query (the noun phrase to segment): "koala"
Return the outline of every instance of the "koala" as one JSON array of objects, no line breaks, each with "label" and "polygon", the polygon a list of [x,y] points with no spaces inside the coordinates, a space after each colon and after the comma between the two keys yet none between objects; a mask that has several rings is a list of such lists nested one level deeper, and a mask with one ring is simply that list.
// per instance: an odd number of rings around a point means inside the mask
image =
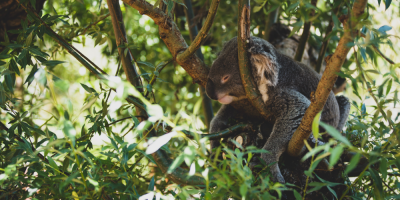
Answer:
[{"label": "koala", "polygon": [[[268,42],[260,38],[255,37],[251,37],[249,43],[249,48],[248,52],[251,64],[251,72],[268,111],[272,116],[269,121],[273,126],[271,134],[263,148],[269,152],[260,156],[268,164],[274,163],[270,169],[273,181],[285,182],[278,165],[279,158],[282,153],[286,151],[289,142],[294,132],[300,124],[306,110],[310,104],[310,98],[311,92],[315,91],[321,76],[308,66],[302,63],[297,62],[287,56],[280,53]],[[206,86],[206,93],[211,99],[219,101],[223,105],[211,122],[209,133],[217,132],[228,127],[228,122],[231,118],[240,119],[251,117],[252,113],[249,113],[249,109],[245,107],[236,109],[231,105],[240,101],[248,101],[241,81],[238,62],[238,55],[237,38],[235,37],[226,43],[214,62],[211,67]],[[327,101],[322,111],[321,120],[322,121],[340,130],[342,129],[349,113],[350,105],[347,98],[342,96],[336,98],[331,90]],[[214,141],[211,141],[211,147],[213,148],[219,145],[219,141]]]}]

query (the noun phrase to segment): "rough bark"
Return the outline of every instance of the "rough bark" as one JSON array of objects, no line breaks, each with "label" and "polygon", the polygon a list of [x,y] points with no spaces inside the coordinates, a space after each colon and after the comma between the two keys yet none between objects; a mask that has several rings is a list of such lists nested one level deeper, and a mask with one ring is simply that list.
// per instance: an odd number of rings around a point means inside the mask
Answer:
[{"label": "rough bark", "polygon": [[123,0],[123,2],[130,6],[139,11],[140,14],[144,14],[150,17],[159,27],[159,31],[160,37],[164,42],[174,58],[178,64],[182,66],[189,75],[193,78],[193,82],[197,83],[203,86],[207,85],[206,84],[208,72],[209,70],[202,60],[194,54],[188,57],[184,60],[177,60],[176,58],[178,54],[186,50],[188,46],[186,42],[180,32],[177,26],[172,19],[167,16],[163,11],[158,8],[154,8],[151,4],[145,1],[133,0]]},{"label": "rough bark", "polygon": [[367,0],[355,0],[352,10],[351,15],[348,19],[344,21],[344,33],[339,42],[334,54],[329,58],[327,62],[327,66],[319,83],[316,92],[312,95],[311,100],[311,104],[307,110],[304,116],[300,125],[295,132],[289,144],[288,149],[288,153],[293,156],[298,156],[298,152],[300,152],[304,145],[304,141],[309,137],[311,133],[311,129],[313,120],[317,114],[322,110],[329,95],[338,76],[337,73],[339,72],[342,65],[345,60],[350,48],[348,45],[348,43],[352,42],[354,37],[358,32],[355,28],[360,19],[359,18],[364,12],[367,4]]}]

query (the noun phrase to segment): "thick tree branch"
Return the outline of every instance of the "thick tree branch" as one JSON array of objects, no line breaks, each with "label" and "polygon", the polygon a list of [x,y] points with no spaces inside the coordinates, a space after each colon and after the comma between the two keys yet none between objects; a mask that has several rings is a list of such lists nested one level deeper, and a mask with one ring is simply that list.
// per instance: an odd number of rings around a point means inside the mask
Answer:
[{"label": "thick tree branch", "polygon": [[[212,105],[211,100],[206,94],[205,89],[203,86],[199,86],[200,93],[202,98],[202,106],[206,124],[207,127],[210,127],[210,123],[212,118],[214,117]],[[190,34],[190,38],[193,44],[193,42],[194,38],[198,36],[198,31],[197,26],[193,23],[194,14],[192,5],[191,0],[185,0],[185,4],[187,8],[185,11],[186,16],[188,24]],[[204,57],[202,53],[200,48],[199,47],[196,51],[196,55],[203,61],[204,61]]]},{"label": "thick tree branch", "polygon": [[[202,177],[196,176],[192,176],[187,179],[188,171],[184,170],[185,169],[177,168],[173,173],[167,174],[168,169],[172,162],[163,150],[159,149],[159,150],[152,154],[156,162],[158,167],[171,179],[175,182],[179,184],[188,185],[204,185],[205,181]],[[119,5],[118,0],[106,0],[110,11],[117,43],[122,40],[125,40],[126,36],[125,30],[123,26],[122,13]],[[119,49],[119,54],[122,60],[122,64],[127,66],[123,67],[127,77],[129,76],[134,77],[138,77],[138,74],[134,68],[132,61],[132,56],[124,56],[124,51]],[[143,121],[148,118],[147,112],[141,108],[136,108],[136,115],[145,117],[139,117],[139,121]],[[142,85],[140,81],[135,80],[129,82],[135,87],[139,89]],[[151,136],[155,136],[154,129],[151,129],[149,135]]]},{"label": "thick tree branch", "polygon": [[179,65],[181,65],[185,70],[193,79],[194,82],[198,83],[203,86],[206,85],[208,73],[208,69],[204,63],[200,58],[195,55],[190,55],[187,59],[183,60],[177,60],[176,58],[179,53],[186,50],[188,46],[181,34],[177,26],[172,19],[168,18],[168,17],[163,11],[158,8],[153,8],[153,5],[145,1],[133,0],[124,0],[122,1],[137,10],[142,14],[148,15],[159,27],[159,31],[160,37],[164,42],[171,53]]},{"label": "thick tree branch", "polygon": [[254,81],[252,75],[250,68],[250,63],[247,51],[250,39],[250,5],[249,0],[239,0],[238,19],[238,38],[237,36],[238,44],[238,50],[239,66],[242,83],[244,87],[246,94],[247,98],[251,101],[252,105],[256,108],[263,117],[267,119],[270,118],[271,112],[268,111],[265,105]]},{"label": "thick tree branch", "polygon": [[[312,23],[313,22],[309,21],[305,23],[304,27],[303,32],[299,40],[299,42],[294,59],[295,60],[301,62],[305,49],[307,43],[309,38],[311,25]],[[314,6],[316,6],[317,2],[317,0],[311,0],[311,4]],[[315,11],[313,8],[311,11],[311,17],[314,16],[315,12]]]},{"label": "thick tree branch", "polygon": [[220,0],[213,0],[207,16],[206,20],[199,33],[188,48],[183,52],[178,54],[176,58],[177,61],[183,61],[195,53],[198,48],[199,48],[206,37],[213,23],[218,7]]},{"label": "thick tree branch", "polygon": [[314,118],[323,108],[336,80],[341,67],[350,49],[348,43],[352,42],[355,36],[358,32],[356,26],[360,20],[359,17],[363,14],[367,4],[367,0],[356,0],[353,5],[351,14],[351,18],[345,20],[344,25],[344,33],[340,40],[335,52],[330,58],[327,62],[327,66],[319,83],[316,92],[312,95],[311,100],[311,104],[307,110],[303,118],[299,127],[298,127],[289,143],[288,149],[288,153],[293,156],[298,156],[302,149],[304,145],[304,141],[310,136],[311,132],[311,126]]}]

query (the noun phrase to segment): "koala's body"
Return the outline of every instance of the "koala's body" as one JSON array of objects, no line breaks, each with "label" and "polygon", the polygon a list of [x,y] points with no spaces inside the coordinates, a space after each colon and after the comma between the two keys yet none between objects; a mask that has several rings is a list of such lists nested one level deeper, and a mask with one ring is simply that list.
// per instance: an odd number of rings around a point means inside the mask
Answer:
[{"label": "koala's body", "polygon": [[[273,126],[271,134],[263,148],[271,153],[261,155],[262,159],[268,164],[277,162],[271,166],[272,180],[284,183],[285,181],[281,174],[277,163],[280,156],[286,149],[289,142],[294,132],[300,124],[306,110],[310,104],[310,99],[311,92],[315,91],[321,76],[309,67],[277,52],[275,48],[265,40],[255,37],[251,37],[249,50],[249,54],[252,74],[268,110],[271,114],[271,118],[269,121]],[[245,117],[249,117],[260,116],[250,112],[248,106],[244,107],[233,106],[231,105],[241,101],[247,101],[245,91],[241,81],[238,63],[238,57],[237,38],[235,37],[226,43],[217,58],[212,65],[208,78],[206,89],[207,95],[212,99],[217,100],[223,104],[217,114],[211,122],[210,133],[217,132],[228,127],[228,120],[231,118],[239,119]],[[322,121],[340,130],[342,129],[349,113],[350,105],[346,97],[337,97],[331,92],[325,105],[321,117]],[[219,146],[219,141],[211,141],[212,148]]]}]

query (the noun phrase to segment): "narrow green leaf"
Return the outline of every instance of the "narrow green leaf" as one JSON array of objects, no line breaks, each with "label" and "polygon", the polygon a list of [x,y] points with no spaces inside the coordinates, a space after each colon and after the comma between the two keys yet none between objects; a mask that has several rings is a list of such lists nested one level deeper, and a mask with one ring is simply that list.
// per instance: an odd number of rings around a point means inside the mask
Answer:
[{"label": "narrow green leaf", "polygon": [[322,111],[318,113],[315,117],[312,124],[312,129],[313,135],[316,141],[318,141],[319,133],[319,124]]},{"label": "narrow green leaf", "polygon": [[357,165],[360,159],[361,155],[362,154],[357,153],[357,154],[353,156],[346,168],[344,172],[346,174],[347,174],[353,170]]},{"label": "narrow green leaf", "polygon": [[34,34],[33,30],[28,36],[26,39],[25,43],[27,47],[29,47],[31,43],[33,38],[33,32]]},{"label": "narrow green leaf", "polygon": [[51,158],[53,157],[47,156],[47,158],[51,167],[52,167],[55,174],[58,174],[58,171],[59,169],[57,165],[53,159]]},{"label": "narrow green leaf", "polygon": [[382,175],[382,178],[385,179],[387,178],[387,173],[388,175],[387,168],[388,168],[387,159],[382,157],[379,165],[379,169]]},{"label": "narrow green leaf", "polygon": [[168,170],[167,173],[171,173],[172,172],[183,163],[184,159],[184,155],[182,154],[180,155],[173,161]]},{"label": "narrow green leaf", "polygon": [[302,200],[302,195],[301,197],[300,193],[293,189],[294,195],[296,199],[297,200]]},{"label": "narrow green leaf", "polygon": [[155,177],[153,176],[150,182],[148,187],[148,191],[154,191],[155,179]]},{"label": "narrow green leaf", "polygon": [[378,173],[374,169],[370,168],[369,167],[369,171],[371,176],[373,180],[373,184],[376,186],[375,191],[375,199],[384,199],[383,196],[384,192],[383,194],[383,187],[381,178],[380,178]]},{"label": "narrow green leaf", "polygon": [[331,153],[329,161],[329,167],[331,168],[336,164],[343,152],[344,151],[344,147],[341,145],[336,146],[333,150],[332,148]]},{"label": "narrow green leaf", "polygon": [[94,89],[93,88],[81,83],[81,86],[89,93],[96,93],[96,90]]},{"label": "narrow green leaf", "polygon": [[321,126],[334,138],[339,141],[349,146],[352,146],[350,142],[347,139],[347,138],[342,135],[341,134],[340,132],[333,127],[329,125],[322,122],[320,122]]},{"label": "narrow green leaf", "polygon": [[151,63],[143,61],[139,61],[136,63],[141,64],[147,66],[153,69],[156,67]]},{"label": "narrow green leaf", "polygon": [[246,196],[248,189],[246,183],[243,183],[240,187],[240,193],[242,197],[246,197]]},{"label": "narrow green leaf", "polygon": [[171,13],[174,3],[172,0],[168,0],[167,7],[167,12],[168,10],[167,15],[169,15],[170,17]]},{"label": "narrow green leaf", "polygon": [[390,7],[392,0],[385,0],[385,4],[386,10]]}]

